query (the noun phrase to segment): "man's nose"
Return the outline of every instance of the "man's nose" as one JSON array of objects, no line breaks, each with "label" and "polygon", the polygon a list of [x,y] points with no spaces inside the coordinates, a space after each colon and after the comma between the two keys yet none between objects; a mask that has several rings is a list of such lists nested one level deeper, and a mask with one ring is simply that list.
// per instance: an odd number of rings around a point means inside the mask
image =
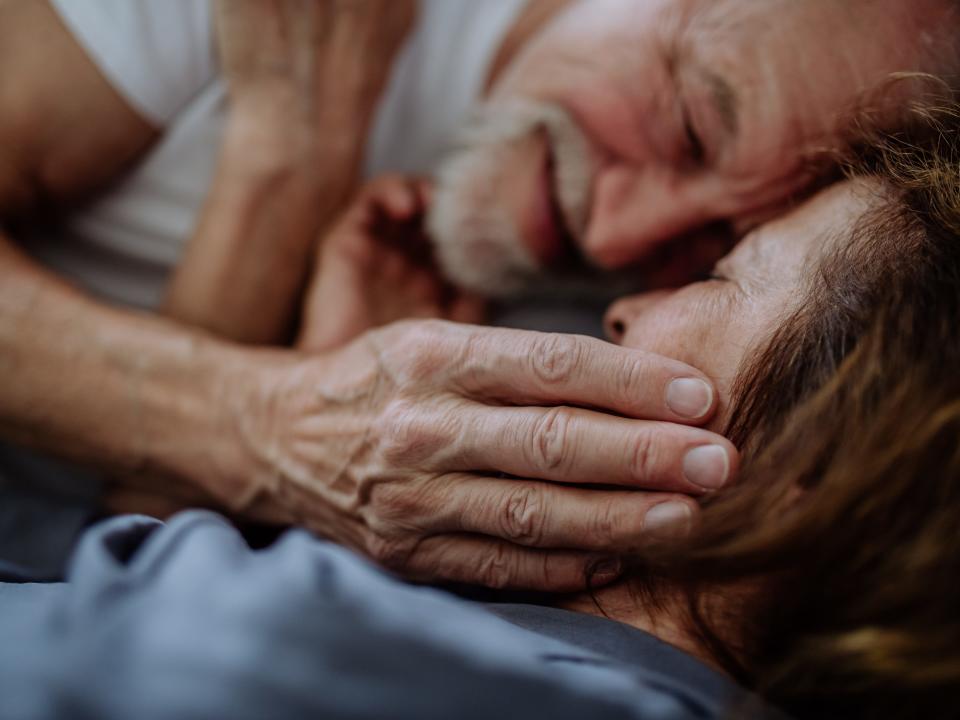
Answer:
[{"label": "man's nose", "polygon": [[672,290],[660,290],[627,297],[616,301],[607,309],[604,318],[604,325],[605,333],[611,342],[622,345],[636,318],[649,306],[671,294]]},{"label": "man's nose", "polygon": [[639,168],[625,164],[615,164],[603,169],[596,178],[590,220],[583,242],[583,250],[591,261],[605,269],[619,268],[642,260],[670,241],[715,219],[704,212],[694,193],[694,182],[689,178],[682,177],[674,170],[655,168]]}]

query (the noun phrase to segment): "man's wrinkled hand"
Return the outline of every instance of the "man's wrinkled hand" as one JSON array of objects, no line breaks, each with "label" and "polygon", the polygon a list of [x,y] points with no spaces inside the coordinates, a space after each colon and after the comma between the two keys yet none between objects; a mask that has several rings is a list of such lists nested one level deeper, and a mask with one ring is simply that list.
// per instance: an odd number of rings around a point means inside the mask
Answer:
[{"label": "man's wrinkled hand", "polygon": [[[371,332],[340,351],[299,361],[291,367],[269,367],[244,387],[255,388],[255,396],[243,395],[244,434],[265,475],[262,493],[249,509],[272,511],[362,552],[410,578],[479,583],[486,586],[562,591],[583,588],[589,568],[649,543],[689,532],[698,510],[694,498],[727,484],[737,468],[737,452],[726,439],[696,427],[715,413],[715,393],[703,374],[677,361],[613,346],[590,338],[477,327],[434,321],[409,321]],[[608,566],[601,580],[612,579],[617,570]]]}]

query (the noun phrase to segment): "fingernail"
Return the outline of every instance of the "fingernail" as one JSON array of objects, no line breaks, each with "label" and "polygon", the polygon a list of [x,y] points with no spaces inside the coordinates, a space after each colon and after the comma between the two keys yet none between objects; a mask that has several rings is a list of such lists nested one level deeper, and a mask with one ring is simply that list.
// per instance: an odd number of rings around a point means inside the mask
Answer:
[{"label": "fingernail", "polygon": [[694,378],[680,378],[672,381],[668,387],[666,395],[666,402],[670,410],[680,417],[691,419],[697,419],[706,415],[713,405],[713,390],[710,385],[702,380]]},{"label": "fingernail", "polygon": [[730,470],[730,462],[726,449],[719,445],[705,445],[690,450],[683,459],[683,473],[687,480],[696,485],[708,490],[716,490],[722,488],[727,482]]},{"label": "fingernail", "polygon": [[692,514],[688,504],[673,501],[659,504],[650,509],[646,514],[643,528],[645,534],[659,538],[666,539],[680,538],[689,534],[692,524]]}]

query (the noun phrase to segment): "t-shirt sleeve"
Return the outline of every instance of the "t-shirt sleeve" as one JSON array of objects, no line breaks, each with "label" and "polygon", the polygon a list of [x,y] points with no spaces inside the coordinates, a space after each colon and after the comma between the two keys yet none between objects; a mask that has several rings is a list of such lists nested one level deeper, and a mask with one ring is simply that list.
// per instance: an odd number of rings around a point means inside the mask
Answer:
[{"label": "t-shirt sleeve", "polygon": [[216,69],[211,1],[207,0],[50,0],[70,31],[115,88],[149,121],[161,127],[167,125],[178,112],[213,79]]}]

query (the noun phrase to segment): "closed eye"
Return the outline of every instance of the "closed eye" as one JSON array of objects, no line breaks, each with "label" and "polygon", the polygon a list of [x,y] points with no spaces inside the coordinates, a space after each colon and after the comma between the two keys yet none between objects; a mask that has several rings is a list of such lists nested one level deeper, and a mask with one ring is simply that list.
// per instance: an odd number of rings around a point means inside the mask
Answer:
[{"label": "closed eye", "polygon": [[688,155],[692,161],[697,167],[701,167],[705,164],[706,156],[705,146],[693,123],[688,105],[684,102],[682,105],[682,119],[687,146]]},{"label": "closed eye", "polygon": [[692,282],[706,283],[707,282],[726,282],[730,279],[715,270],[711,271],[698,273],[695,277],[692,278]]}]

